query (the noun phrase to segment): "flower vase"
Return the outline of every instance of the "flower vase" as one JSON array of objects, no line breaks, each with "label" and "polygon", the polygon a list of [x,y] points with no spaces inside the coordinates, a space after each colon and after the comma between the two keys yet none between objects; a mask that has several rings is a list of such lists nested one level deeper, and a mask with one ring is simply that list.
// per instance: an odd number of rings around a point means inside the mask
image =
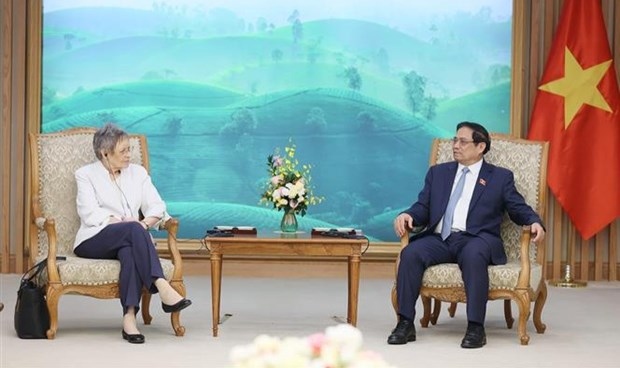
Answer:
[{"label": "flower vase", "polygon": [[298,223],[297,221],[295,212],[292,210],[286,210],[283,216],[281,221],[280,226],[281,231],[287,233],[296,232],[298,228]]}]

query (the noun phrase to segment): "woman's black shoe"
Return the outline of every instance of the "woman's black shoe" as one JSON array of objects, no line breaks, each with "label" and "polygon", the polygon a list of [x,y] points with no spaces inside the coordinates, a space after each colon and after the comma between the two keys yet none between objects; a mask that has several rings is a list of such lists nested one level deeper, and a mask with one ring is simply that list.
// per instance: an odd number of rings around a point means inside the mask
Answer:
[{"label": "woman's black shoe", "polygon": [[191,300],[183,298],[183,299],[173,305],[168,305],[162,302],[162,308],[165,313],[168,313],[177,312],[184,309],[192,304]]},{"label": "woman's black shoe", "polygon": [[122,333],[122,335],[123,339],[128,341],[129,343],[136,344],[141,344],[145,342],[145,336],[142,334],[127,334],[123,328]]}]

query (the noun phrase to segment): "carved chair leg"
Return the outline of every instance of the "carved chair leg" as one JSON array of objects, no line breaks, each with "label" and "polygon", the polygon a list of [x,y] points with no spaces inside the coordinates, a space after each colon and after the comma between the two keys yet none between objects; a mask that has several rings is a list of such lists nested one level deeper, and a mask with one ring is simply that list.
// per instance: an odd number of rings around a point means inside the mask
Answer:
[{"label": "carved chair leg", "polygon": [[519,308],[518,332],[520,339],[521,345],[528,345],[530,337],[527,333],[527,321],[529,317],[530,313],[530,300],[529,295],[527,291],[517,294],[517,298],[515,300]]},{"label": "carved chair leg", "polygon": [[430,317],[430,321],[432,325],[436,325],[437,322],[441,311],[441,306],[442,302],[440,300],[433,298],[433,309],[432,313]]},{"label": "carved chair leg", "polygon": [[172,313],[171,314],[171,323],[176,336],[182,337],[185,333],[185,327],[180,324],[180,312],[174,312]]},{"label": "carved chair leg", "polygon": [[424,328],[428,327],[429,322],[431,318],[431,297],[421,296],[422,300],[423,308],[423,316],[420,320],[420,325]]},{"label": "carved chair leg", "polygon": [[455,314],[457,308],[457,304],[456,302],[452,302],[450,305],[450,307],[448,309],[450,317],[454,318]]},{"label": "carved chair leg", "polygon": [[[185,327],[181,325],[180,320],[180,311],[171,313],[171,323],[176,336],[184,336],[185,332]],[[186,289],[182,280],[171,280],[170,283],[171,285],[181,296],[186,297]]]},{"label": "carved chair leg", "polygon": [[58,324],[58,304],[61,293],[52,287],[48,287],[46,294],[46,302],[48,309],[50,320],[50,327],[46,333],[47,339],[51,340],[55,338]]},{"label": "carved chair leg", "polygon": [[546,325],[542,321],[541,317],[543,308],[546,301],[547,295],[547,288],[545,283],[543,281],[541,288],[537,297],[534,304],[534,311],[533,320],[537,333],[543,334],[546,329]]},{"label": "carved chair leg", "polygon": [[151,296],[150,292],[143,288],[142,293],[142,306],[141,310],[143,319],[145,325],[150,325],[152,320],[152,317],[150,313],[150,306]]},{"label": "carved chair leg", "polygon": [[514,323],[514,319],[512,315],[511,305],[511,301],[510,299],[506,299],[505,301],[504,299],[504,313],[506,324],[508,329],[512,328]]}]

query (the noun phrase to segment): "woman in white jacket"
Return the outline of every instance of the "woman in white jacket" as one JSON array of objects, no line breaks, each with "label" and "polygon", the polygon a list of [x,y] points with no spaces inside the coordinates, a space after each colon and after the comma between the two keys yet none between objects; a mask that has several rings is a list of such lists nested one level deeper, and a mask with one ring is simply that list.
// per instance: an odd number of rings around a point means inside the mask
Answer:
[{"label": "woman in white jacket", "polygon": [[[162,268],[154,245],[148,229],[161,221],[166,212],[166,206],[153,184],[149,175],[142,166],[130,163],[130,144],[128,134],[113,124],[108,123],[94,134],[93,147],[98,160],[77,170],[75,174],[77,185],[77,211],[81,221],[74,245],[74,253],[80,257],[100,259],[118,259],[121,265],[120,278],[120,299],[123,310],[123,321],[122,338],[131,343],[142,343],[146,340],[137,328],[136,317],[143,286],[152,293],[159,292],[163,310],[168,313],[182,310],[191,304],[190,300],[184,298],[173,289],[164,277]],[[140,210],[144,217],[140,219]]]}]

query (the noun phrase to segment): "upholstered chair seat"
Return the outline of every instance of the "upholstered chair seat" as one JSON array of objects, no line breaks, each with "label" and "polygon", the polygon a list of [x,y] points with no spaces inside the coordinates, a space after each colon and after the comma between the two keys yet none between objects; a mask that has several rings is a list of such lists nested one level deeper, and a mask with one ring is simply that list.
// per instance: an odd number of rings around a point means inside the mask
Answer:
[{"label": "upholstered chair seat", "polygon": [[[74,255],[66,256],[66,261],[57,261],[57,267],[61,282],[63,286],[74,285],[92,285],[90,286],[116,284],[119,282],[120,264],[117,260],[105,260],[81,258]],[[165,279],[171,279],[174,269],[173,263],[167,259],[160,259],[164,273]],[[39,277],[39,283],[44,283],[48,278],[47,270],[44,270]]]},{"label": "upholstered chair seat", "polygon": [[[457,264],[442,264],[429,267],[424,273],[423,282],[423,286],[427,287],[446,288],[464,288],[461,272]],[[489,272],[490,285],[495,289],[501,289],[514,291],[517,287],[521,266],[519,262],[510,262],[506,264],[490,267]],[[530,272],[530,283],[536,285],[541,281],[542,275],[542,265],[534,264]]]}]

